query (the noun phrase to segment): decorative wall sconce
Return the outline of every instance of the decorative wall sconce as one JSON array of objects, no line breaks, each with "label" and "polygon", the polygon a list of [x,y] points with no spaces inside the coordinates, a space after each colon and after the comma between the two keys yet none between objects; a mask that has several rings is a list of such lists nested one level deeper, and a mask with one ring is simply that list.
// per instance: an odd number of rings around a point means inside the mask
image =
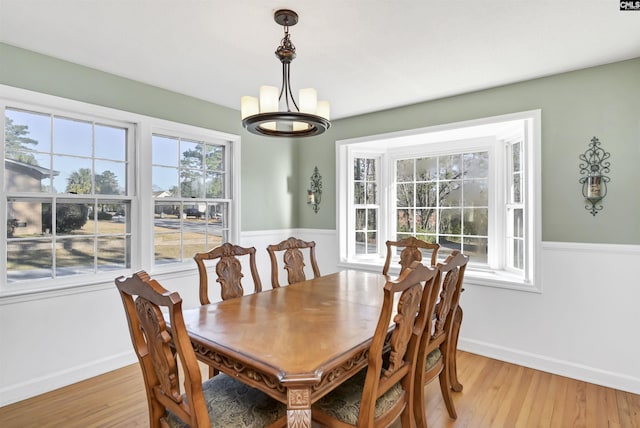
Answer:
[{"label": "decorative wall sconce", "polygon": [[316,165],[310,179],[310,187],[308,190],[308,194],[307,203],[310,204],[315,214],[317,214],[321,200],[322,192],[322,177],[319,173],[318,167]]},{"label": "decorative wall sconce", "polygon": [[578,180],[582,185],[582,193],[584,197],[590,204],[585,206],[585,209],[589,210],[594,217],[599,210],[603,209],[603,205],[598,203],[607,195],[607,184],[611,179],[605,174],[610,172],[610,162],[606,159],[610,159],[610,153],[603,150],[600,146],[600,141],[594,136],[591,140],[589,147],[583,154],[579,155],[580,162],[580,172],[583,176]]}]

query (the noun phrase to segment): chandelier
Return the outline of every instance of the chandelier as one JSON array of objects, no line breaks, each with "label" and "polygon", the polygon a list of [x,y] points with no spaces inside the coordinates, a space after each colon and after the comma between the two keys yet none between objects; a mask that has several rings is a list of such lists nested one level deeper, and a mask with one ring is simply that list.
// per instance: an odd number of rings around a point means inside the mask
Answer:
[{"label": "chandelier", "polygon": [[290,64],[296,56],[296,51],[289,34],[289,27],[295,25],[298,21],[298,14],[292,10],[282,9],[274,13],[274,21],[284,27],[284,36],[274,55],[282,62],[282,85],[278,95],[278,88],[273,86],[260,86],[259,98],[248,96],[241,97],[241,110],[242,124],[249,132],[260,135],[279,137],[304,137],[320,135],[330,127],[329,116],[329,101],[318,101],[316,89],[310,88],[299,90],[299,105],[293,96],[290,81]]}]

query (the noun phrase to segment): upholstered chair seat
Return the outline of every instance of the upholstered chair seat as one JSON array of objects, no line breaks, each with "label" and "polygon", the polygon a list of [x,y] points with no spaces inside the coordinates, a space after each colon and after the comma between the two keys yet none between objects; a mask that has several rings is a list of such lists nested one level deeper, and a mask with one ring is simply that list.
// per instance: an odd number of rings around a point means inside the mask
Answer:
[{"label": "upholstered chair seat", "polygon": [[[314,404],[313,409],[321,411],[342,422],[355,426],[357,426],[367,369],[363,369],[359,373]],[[390,410],[397,402],[403,398],[404,392],[400,383],[395,383],[389,390],[376,400],[375,409],[375,418],[378,418]]]},{"label": "upholstered chair seat", "polygon": [[[286,417],[286,406],[260,391],[245,384],[225,374],[220,374],[202,383],[204,397],[212,428],[243,428],[266,427],[281,419]],[[168,410],[166,418],[170,428],[188,428],[189,426]]]},{"label": "upholstered chair seat", "polygon": [[262,392],[224,374],[220,374],[202,383],[201,371],[184,320],[182,310],[182,299],[178,293],[169,291],[143,271],[138,271],[128,278],[122,277],[116,278],[115,282],[124,306],[133,346],[142,369],[148,405],[150,428],[212,428],[240,428],[245,427],[284,428],[287,423],[287,409],[283,403],[278,402]]},{"label": "upholstered chair seat", "polygon": [[[403,428],[413,427],[413,383],[418,365],[421,372],[424,368],[424,360],[418,360],[418,346],[424,329],[435,305],[436,289],[434,285],[437,281],[438,271],[425,266],[416,261],[406,268],[397,280],[388,279],[383,289],[384,297],[378,321],[369,350],[367,367],[337,387],[312,405],[312,419],[326,427],[341,428],[351,427],[362,428],[377,428],[388,427],[398,419]],[[394,324],[390,336],[389,331],[392,319]]]},{"label": "upholstered chair seat", "polygon": [[442,358],[442,354],[439,348],[437,348],[428,354],[426,361],[425,370],[428,371],[434,367],[439,363]]}]

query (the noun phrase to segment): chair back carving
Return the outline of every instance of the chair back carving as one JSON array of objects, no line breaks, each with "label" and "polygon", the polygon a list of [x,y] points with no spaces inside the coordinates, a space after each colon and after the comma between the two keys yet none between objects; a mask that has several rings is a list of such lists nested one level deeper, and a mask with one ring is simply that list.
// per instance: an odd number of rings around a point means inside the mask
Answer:
[{"label": "chair back carving", "polygon": [[399,262],[401,267],[400,274],[415,261],[422,262],[423,254],[422,250],[431,251],[431,266],[435,266],[437,258],[438,251],[441,246],[437,243],[429,243],[413,237],[410,237],[396,241],[386,241],[387,250],[385,263],[383,269],[383,275],[387,275],[389,270],[394,251],[393,247],[402,248]]},{"label": "chair back carving", "polygon": [[256,251],[255,247],[246,248],[228,243],[223,244],[208,251],[203,253],[196,253],[193,257],[197,265],[199,274],[199,294],[201,304],[209,304],[210,302],[208,291],[209,285],[208,272],[207,267],[208,261],[217,260],[215,270],[217,278],[216,282],[220,283],[222,300],[243,296],[244,295],[242,265],[239,257],[244,256],[248,256],[250,269],[253,281],[253,291],[258,292],[262,291],[262,286],[257,269],[255,258]]},{"label": "chair back carving", "polygon": [[464,275],[469,258],[455,249],[444,262],[437,264],[438,276],[434,289],[434,308],[432,314],[428,317],[426,326],[420,342],[417,359],[418,365],[416,371],[414,412],[417,427],[426,427],[426,417],[424,399],[424,385],[439,377],[443,397],[450,416],[455,419],[456,414],[451,393],[451,366],[447,359],[455,357],[455,352],[452,332],[454,324],[454,314],[458,308]]},{"label": "chair back carving", "polygon": [[449,315],[453,313],[458,305],[462,288],[462,284],[466,267],[469,258],[455,249],[444,262],[437,265],[440,275],[439,298],[436,305],[434,315],[432,319],[433,325],[431,341],[437,340],[441,335],[450,333],[446,328],[450,326],[451,318]]},{"label": "chair back carving", "polygon": [[[401,415],[403,420],[402,426],[407,426],[412,414],[413,388],[419,342],[427,322],[427,315],[433,311],[433,289],[437,274],[437,270],[425,266],[417,261],[406,268],[397,280],[387,280],[384,289],[384,298],[380,315],[369,352],[367,369],[358,421],[358,426],[366,427],[377,426],[381,419],[391,422]],[[376,400],[398,384],[402,387],[402,398],[384,415],[375,416]],[[390,351],[387,355],[386,341],[393,312],[394,301],[397,301],[397,312],[393,319],[395,325],[388,343]],[[388,360],[383,356],[388,355]]]},{"label": "chair back carving", "polygon": [[309,253],[309,259],[315,279],[321,275],[317,263],[315,253],[315,241],[308,241],[308,242],[291,237],[277,244],[271,245],[267,247],[271,263],[271,276],[272,288],[280,288],[278,265],[278,253],[284,251],[282,257],[284,268],[287,272],[287,279],[289,284],[305,281],[306,277],[304,270],[305,264],[302,249],[308,249]]},{"label": "chair back carving", "polygon": [[[115,281],[123,302],[133,345],[143,372],[149,411],[150,426],[155,428],[166,426],[165,411],[168,409],[192,427],[210,427],[210,421],[202,389],[202,381],[199,367],[187,333],[182,314],[182,300],[177,292],[169,292],[156,281],[150,278],[146,272],[140,271],[129,278],[119,277]],[[180,384],[178,367],[174,352],[179,357],[184,375],[185,400],[180,393]],[[161,308],[167,308],[172,330],[168,330]]]}]

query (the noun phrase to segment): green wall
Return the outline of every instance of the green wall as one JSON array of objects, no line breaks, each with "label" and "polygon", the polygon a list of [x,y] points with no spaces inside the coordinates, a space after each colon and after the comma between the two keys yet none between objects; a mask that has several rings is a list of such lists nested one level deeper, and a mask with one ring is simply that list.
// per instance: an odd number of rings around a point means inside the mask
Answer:
[{"label": "green wall", "polygon": [[[331,129],[314,144],[300,144],[299,160],[303,181],[307,180],[313,167],[317,164],[324,178],[325,199],[317,217],[307,212],[300,216],[300,227],[335,229],[335,198],[327,197],[335,192],[335,141],[346,139],[537,109],[542,110],[542,240],[547,241],[630,244],[640,244],[640,126],[640,58],[626,61],[552,76],[491,89],[335,121]],[[603,201],[604,209],[594,217],[584,208],[585,204],[581,192],[578,156],[586,150],[592,136],[598,136],[605,150],[611,153],[611,170],[607,196]]]},{"label": "green wall", "polygon": [[241,164],[241,213],[241,230],[283,229],[295,226],[296,220],[292,200],[296,194],[292,184],[296,183],[294,170],[297,150],[292,141],[255,136],[246,132],[241,126],[239,111],[227,108],[198,99],[162,89],[8,45],[0,42],[0,84],[11,86],[164,119],[229,133],[242,136]]},{"label": "green wall", "polygon": [[[295,141],[253,136],[241,128],[238,111],[197,99],[0,43],[0,84],[7,85],[240,135],[242,139],[241,167],[242,207],[242,231],[297,228],[336,229],[335,178],[335,141],[345,139],[536,109],[542,109],[542,238],[546,241],[640,244],[640,227],[635,220],[640,214],[640,113],[640,58],[390,110],[334,121],[330,130],[324,135]],[[584,152],[592,136],[597,136],[611,156],[611,179],[603,210],[594,217],[585,210],[579,183],[578,155]],[[306,192],[315,165],[323,178],[323,198],[317,215],[306,203]]]}]

